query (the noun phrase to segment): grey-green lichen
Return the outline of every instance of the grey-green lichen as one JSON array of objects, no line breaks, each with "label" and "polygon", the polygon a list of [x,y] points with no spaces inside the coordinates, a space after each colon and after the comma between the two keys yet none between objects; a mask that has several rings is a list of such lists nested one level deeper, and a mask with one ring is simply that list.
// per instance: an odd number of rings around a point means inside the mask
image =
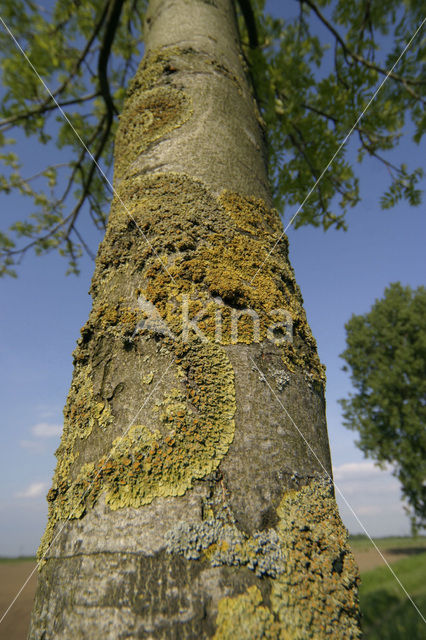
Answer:
[{"label": "grey-green lichen", "polygon": [[270,529],[256,532],[250,537],[239,529],[229,510],[222,507],[215,516],[209,508],[209,517],[200,524],[179,523],[166,534],[167,547],[168,553],[178,553],[188,559],[198,559],[202,557],[210,561],[212,566],[245,566],[252,570],[258,576],[268,576],[275,577],[284,571],[284,564],[285,560],[280,547],[278,535],[274,529]]},{"label": "grey-green lichen", "polygon": [[328,483],[319,479],[298,490],[286,491],[278,509],[279,521],[277,527],[280,548],[285,561],[283,569],[271,582],[270,607],[261,606],[262,596],[257,587],[250,587],[245,594],[235,597],[224,598],[219,604],[215,640],[224,640],[238,636],[238,628],[249,629],[247,638],[269,638],[275,640],[295,640],[335,638],[341,640],[353,640],[360,637],[357,592],[359,577],[353,556],[348,545],[347,532],[340,519],[336,503]]}]

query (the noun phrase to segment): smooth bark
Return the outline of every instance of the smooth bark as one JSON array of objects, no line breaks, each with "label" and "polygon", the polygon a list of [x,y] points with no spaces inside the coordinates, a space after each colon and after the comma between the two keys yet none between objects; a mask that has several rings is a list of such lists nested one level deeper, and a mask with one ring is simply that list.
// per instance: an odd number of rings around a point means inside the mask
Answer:
[{"label": "smooth bark", "polygon": [[107,232],[99,250],[92,285],[93,308],[77,345],[73,380],[65,411],[64,433],[57,453],[58,463],[49,497],[49,524],[39,552],[42,563],[30,634],[30,639],[213,638],[358,638],[357,573],[330,487],[331,467],[325,418],[324,377],[288,257],[288,247],[277,212],[271,209],[262,124],[247,78],[231,0],[151,0],[146,25],[146,53],[129,92],[116,137],[115,188]]}]

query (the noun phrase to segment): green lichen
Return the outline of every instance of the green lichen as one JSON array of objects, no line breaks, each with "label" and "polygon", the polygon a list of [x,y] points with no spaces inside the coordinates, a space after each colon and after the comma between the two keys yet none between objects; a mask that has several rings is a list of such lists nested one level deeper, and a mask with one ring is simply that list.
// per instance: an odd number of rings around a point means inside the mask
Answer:
[{"label": "green lichen", "polygon": [[193,74],[195,69],[203,73],[214,71],[226,75],[237,87],[241,93],[241,87],[238,78],[225,67],[213,58],[189,48],[170,47],[150,52],[144,57],[130,85],[124,110],[120,116],[120,122],[116,137],[115,158],[114,170],[116,180],[131,172],[131,165],[147,147],[186,122],[192,114],[191,99],[174,82],[174,77],[177,72],[189,68]]},{"label": "green lichen", "polygon": [[[139,243],[134,236],[129,250],[124,252],[120,239],[129,235],[129,215],[118,201],[113,203],[110,233],[105,253],[101,251],[100,264],[117,267],[125,262],[132,271],[141,273],[139,293],[152,303],[170,329],[180,338],[182,331],[182,308],[186,303],[188,318],[195,321],[206,338],[224,345],[268,340],[274,340],[282,354],[283,363],[291,370],[300,369],[308,373],[311,380],[323,384],[325,376],[316,351],[316,344],[307,322],[301,295],[288,260],[288,245],[277,212],[267,208],[262,200],[228,192],[215,199],[201,183],[182,175],[168,173],[145,176],[132,176],[122,181],[119,188],[119,196],[130,212],[133,222],[144,236]],[[276,325],[290,319],[293,330],[292,341],[275,331]]]},{"label": "green lichen", "polygon": [[[47,529],[41,541],[37,557],[42,558],[50,545],[55,524],[59,520],[71,517],[80,518],[84,511],[84,504],[81,500],[81,493],[78,480],[74,482],[72,470],[79,458],[79,446],[80,442],[87,439],[95,428],[106,432],[113,422],[113,418],[110,407],[107,401],[101,401],[94,396],[92,380],[92,369],[90,363],[84,364],[77,361],[73,379],[64,412],[64,425],[60,444],[56,452],[56,456],[58,460],[51,488],[48,493],[47,498],[49,505],[49,517]],[[88,475],[87,466],[83,465],[84,475]]]},{"label": "green lichen", "polygon": [[129,98],[121,116],[116,138],[115,165],[115,177],[119,179],[128,172],[131,165],[147,147],[187,121],[192,113],[190,102],[183,92],[176,89],[171,86],[159,87],[139,94],[134,94],[135,98]]},{"label": "green lichen", "polygon": [[138,94],[161,84],[169,85],[174,82],[175,74],[180,71],[199,72],[208,73],[212,71],[225,76],[234,83],[240,92],[242,91],[241,79],[209,53],[187,47],[167,47],[150,51],[143,59],[135,75],[130,84],[128,92],[128,99],[132,98],[134,94]]},{"label": "green lichen", "polygon": [[107,457],[109,469],[108,475],[104,476],[102,485],[106,492],[106,500],[112,509],[128,506],[137,507],[150,503],[155,497],[183,495],[196,479],[202,478],[215,470],[226,453],[234,437],[235,396],[233,370],[224,353],[214,345],[193,344],[175,346],[178,363],[178,371],[181,375],[183,391],[173,390],[164,401],[160,418],[167,429],[167,435],[162,436],[160,431],[151,432],[144,426],[133,427],[124,437],[118,439]]},{"label": "green lichen", "polygon": [[327,482],[316,481],[297,491],[288,491],[284,496],[278,509],[279,521],[278,530],[283,552],[287,559],[284,572],[273,582],[271,596],[271,609],[278,618],[282,629],[282,636],[291,640],[337,638],[344,640],[359,638],[359,613],[357,596],[359,580],[359,574],[348,541],[347,532],[340,519],[336,502]]}]

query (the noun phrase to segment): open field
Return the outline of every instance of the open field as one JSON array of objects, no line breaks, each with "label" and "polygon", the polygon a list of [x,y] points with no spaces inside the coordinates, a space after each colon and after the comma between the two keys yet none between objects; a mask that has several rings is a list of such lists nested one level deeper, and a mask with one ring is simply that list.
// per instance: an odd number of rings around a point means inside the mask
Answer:
[{"label": "open field", "polygon": [[[13,606],[8,614],[0,625],[0,640],[25,640],[27,635],[32,605],[36,587],[37,573],[35,572]],[[35,559],[22,558],[10,559],[0,558],[0,617],[1,617],[35,566]]]},{"label": "open field", "polygon": [[[353,536],[350,541],[362,575],[362,582],[360,596],[364,632],[366,640],[422,640],[426,637],[425,626],[417,612],[396,581],[370,541],[365,536]],[[426,610],[426,536],[414,538],[384,538],[375,540],[378,547],[421,611],[425,616]],[[35,566],[34,558],[0,558],[0,618]],[[36,586],[36,572],[26,586],[0,627],[0,640],[26,640],[31,608]]]},{"label": "open field", "polygon": [[[362,574],[362,584],[360,594],[360,603],[363,616],[363,629],[367,640],[423,640],[426,636],[426,625],[387,567],[381,566]],[[422,614],[426,618],[426,553],[406,557],[392,564],[392,568],[397,576],[408,592]]]},{"label": "open field", "polygon": [[[388,563],[392,564],[401,559],[407,557],[415,556],[421,553],[426,553],[426,536],[412,537],[414,538],[402,537],[397,537],[381,538],[374,540],[381,553]],[[372,543],[366,536],[350,536],[350,543],[356,558],[361,573],[368,571],[380,566],[385,565],[385,562]]]}]

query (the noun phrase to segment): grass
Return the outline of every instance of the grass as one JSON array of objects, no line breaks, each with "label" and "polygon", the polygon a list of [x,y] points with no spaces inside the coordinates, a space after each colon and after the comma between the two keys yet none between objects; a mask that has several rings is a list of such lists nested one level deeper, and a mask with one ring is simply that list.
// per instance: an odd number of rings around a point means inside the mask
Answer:
[{"label": "grass", "polygon": [[1,557],[0,555],[0,564],[6,564],[19,563],[25,561],[29,561],[36,562],[36,558],[33,556],[29,556],[7,557]]},{"label": "grass", "polygon": [[[397,537],[375,538],[374,541],[380,550],[384,550],[388,551],[393,550],[398,550],[399,552],[414,553],[418,550],[423,549],[426,553],[426,536],[407,537]],[[360,534],[358,535],[350,535],[350,546],[356,551],[366,551],[375,548],[369,539],[366,535]]]},{"label": "grass", "polygon": [[[360,606],[362,614],[362,625],[366,640],[424,640],[426,636],[426,626],[420,616],[387,567],[382,566],[362,574],[362,582],[360,592]],[[424,616],[426,615],[426,553],[415,553],[392,564],[393,570]]]}]

